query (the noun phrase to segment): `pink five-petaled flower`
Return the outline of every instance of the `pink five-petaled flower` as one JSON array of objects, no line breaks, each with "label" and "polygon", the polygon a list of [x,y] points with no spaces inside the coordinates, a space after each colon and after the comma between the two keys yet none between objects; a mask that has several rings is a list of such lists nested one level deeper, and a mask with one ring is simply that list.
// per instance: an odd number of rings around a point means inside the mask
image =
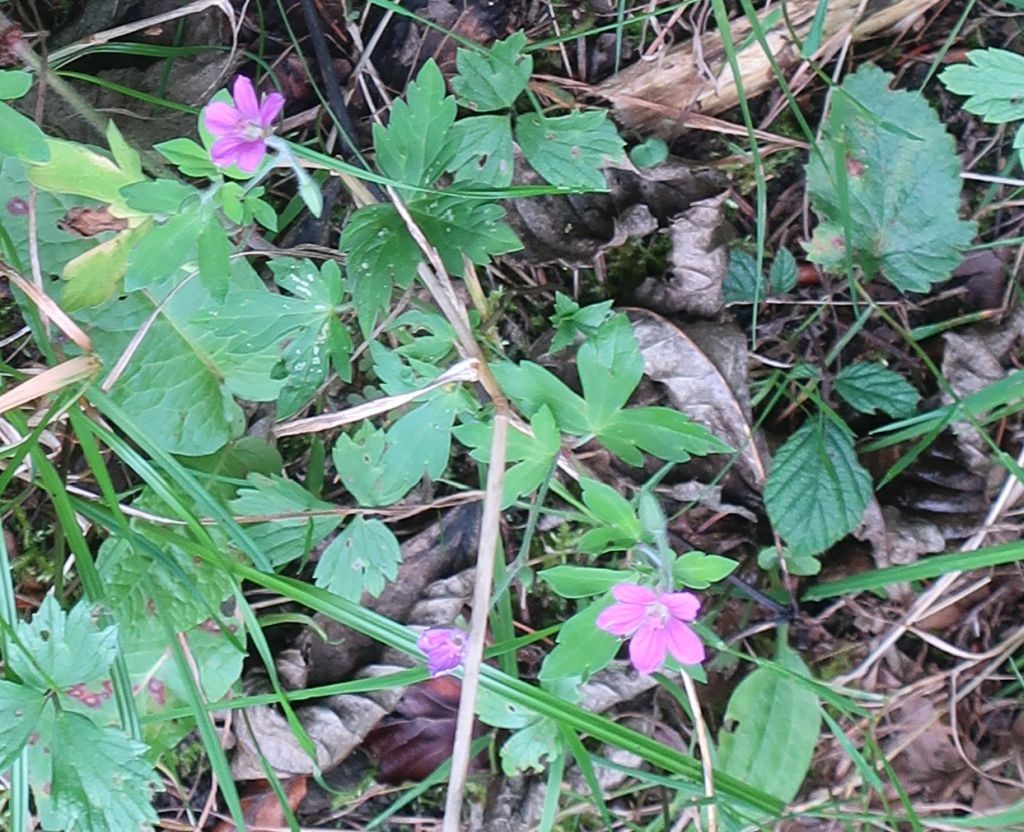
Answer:
[{"label": "pink five-petaled flower", "polygon": [[466,631],[453,627],[438,627],[429,629],[420,635],[417,641],[417,648],[424,653],[427,658],[428,669],[433,677],[456,668],[464,661],[468,643]]},{"label": "pink five-petaled flower", "polygon": [[252,173],[263,159],[266,153],[266,138],[272,132],[271,126],[283,107],[285,100],[279,93],[264,94],[258,102],[251,79],[244,76],[237,76],[232,91],[235,106],[222,102],[213,102],[206,107],[204,113],[204,125],[217,139],[211,148],[211,158],[216,166],[226,167],[236,163],[243,172]]},{"label": "pink five-petaled flower", "polygon": [[700,601],[694,594],[687,592],[664,592],[631,583],[619,583],[611,589],[616,602],[602,611],[596,619],[597,627],[614,635],[631,637],[629,648],[631,662],[638,672],[647,675],[659,670],[669,653],[682,664],[689,665],[699,664],[705,657],[705,647],[696,634],[686,623],[695,620],[700,608]]}]

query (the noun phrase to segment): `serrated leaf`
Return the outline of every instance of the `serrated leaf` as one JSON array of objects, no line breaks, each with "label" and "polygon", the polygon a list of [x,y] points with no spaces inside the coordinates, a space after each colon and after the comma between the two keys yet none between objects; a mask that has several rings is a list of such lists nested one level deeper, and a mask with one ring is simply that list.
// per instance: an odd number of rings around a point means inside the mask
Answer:
[{"label": "serrated leaf", "polygon": [[311,512],[313,516],[278,519],[247,525],[246,529],[253,541],[276,568],[301,556],[323,540],[341,524],[341,517],[314,513],[332,510],[336,506],[318,499],[299,484],[283,477],[254,474],[248,477],[250,485],[239,490],[238,496],[230,503],[232,513],[240,517]]},{"label": "serrated leaf", "polygon": [[776,255],[769,273],[769,284],[773,292],[777,294],[784,294],[793,290],[797,286],[798,273],[796,260],[787,248],[781,248]]},{"label": "serrated leaf", "polygon": [[676,581],[683,586],[694,589],[706,589],[712,584],[724,579],[738,567],[738,562],[732,559],[716,555],[710,555],[696,550],[679,555],[673,566],[673,575]]},{"label": "serrated leaf", "polygon": [[91,326],[93,344],[107,367],[112,366],[156,309],[160,310],[111,394],[155,441],[168,452],[199,456],[215,452],[242,431],[243,418],[234,396],[257,401],[275,400],[284,381],[271,378],[271,370],[279,358],[279,343],[291,325],[289,299],[268,292],[249,265],[236,259],[232,263],[231,288],[223,304],[214,300],[199,280],[188,281],[165,300],[160,293],[136,292],[78,317]]},{"label": "serrated leaf", "polygon": [[478,116],[461,119],[454,124],[451,133],[455,151],[449,165],[456,182],[493,187],[506,187],[512,183],[514,168],[514,148],[508,116],[497,116]]},{"label": "serrated leaf", "polygon": [[61,828],[83,832],[107,832],[114,829],[126,832],[146,829],[157,820],[151,801],[152,793],[159,787],[160,781],[151,765],[145,760],[146,746],[130,739],[122,731],[99,727],[86,717],[70,711],[60,711],[55,715],[50,743],[53,750],[50,798],[52,815]]},{"label": "serrated leaf", "polygon": [[610,569],[563,565],[539,571],[538,577],[550,586],[553,592],[564,598],[583,598],[606,593],[616,584],[631,581],[631,575],[618,569]]},{"label": "serrated leaf", "polygon": [[423,256],[407,230],[404,222],[391,204],[366,206],[352,213],[342,233],[338,247],[347,254],[346,271],[360,326],[365,337],[369,337],[380,314],[387,309],[390,302],[393,284],[406,289],[415,277],[417,267]]},{"label": "serrated leaf", "polygon": [[[809,769],[818,738],[820,723],[819,703],[813,691],[766,666],[755,670],[739,684],[730,699],[724,719],[732,727],[719,733],[718,768],[749,786],[770,793],[786,803],[795,797]],[[780,641],[775,661],[783,667],[802,676],[811,675],[799,656]]]},{"label": "serrated leaf", "polygon": [[592,431],[599,432],[626,403],[642,378],[644,363],[635,334],[627,318],[623,315],[615,315],[603,323],[594,334],[586,340],[577,353],[577,367],[586,407],[588,425]]},{"label": "serrated leaf", "polygon": [[525,34],[520,30],[503,40],[497,41],[484,53],[464,48],[459,49],[456,56],[457,75],[452,78],[451,85],[463,105],[478,112],[485,112],[509,109],[525,88],[531,75],[533,64],[531,56],[522,54],[527,42]]},{"label": "serrated leaf", "polygon": [[776,453],[765,487],[764,499],[768,515],[775,529],[786,542],[796,557],[820,553],[855,529],[860,524],[872,493],[871,477],[858,461],[852,439],[847,429],[836,424],[831,418],[810,418]]},{"label": "serrated leaf", "polygon": [[515,233],[504,221],[505,210],[501,205],[446,196],[413,201],[409,205],[410,213],[429,241],[437,250],[449,272],[462,277],[465,268],[464,257],[479,265],[487,264],[491,257],[521,249],[522,245]]},{"label": "serrated leaf", "polygon": [[948,90],[959,95],[969,96],[963,107],[969,112],[979,116],[985,121],[991,123],[1003,123],[1024,118],[1024,56],[1002,49],[991,48],[967,51],[966,56],[971,65],[959,64],[945,68],[938,77]]},{"label": "serrated leaf", "polygon": [[628,464],[638,466],[642,464],[643,458],[639,451],[644,451],[666,461],[687,461],[694,455],[704,455],[712,453],[728,453],[734,450],[719,440],[704,427],[694,422],[685,414],[673,409],[664,407],[642,407],[621,410],[615,413],[595,432],[599,441]]},{"label": "serrated leaf", "polygon": [[450,140],[449,130],[454,122],[457,109],[454,97],[445,95],[445,80],[433,59],[425,63],[415,80],[409,84],[404,100],[396,100],[393,104],[387,126],[373,125],[373,139],[377,164],[383,174],[393,179],[400,185],[430,186],[439,178],[449,163],[454,149]]},{"label": "serrated leaf", "polygon": [[1,70],[0,75],[0,100],[11,100],[20,98],[26,94],[32,86],[32,74],[21,70]]},{"label": "serrated leaf", "polygon": [[607,595],[594,601],[567,620],[559,631],[556,647],[545,658],[538,676],[540,681],[547,682],[568,677],[588,677],[607,666],[619,651],[620,640],[595,626],[598,614],[612,602],[611,596]]},{"label": "serrated leaf", "polygon": [[739,303],[753,303],[765,299],[765,291],[763,278],[758,270],[755,258],[746,252],[739,250],[731,250],[729,257],[729,264],[723,282],[723,300],[726,304]]},{"label": "serrated leaf", "polygon": [[29,162],[41,163],[49,160],[50,152],[46,136],[35,122],[0,100],[0,156],[9,156]]},{"label": "serrated leaf", "polygon": [[519,405],[527,416],[532,416],[543,406],[547,406],[555,417],[557,425],[563,432],[582,435],[588,432],[585,401],[549,371],[533,362],[524,361],[517,365],[507,362],[496,363],[492,369],[504,392]]},{"label": "serrated leaf", "polygon": [[52,595],[47,595],[30,622],[19,621],[16,626],[17,642],[12,645],[9,660],[10,667],[23,682],[40,690],[49,689],[51,680],[58,690],[104,677],[117,654],[118,645],[116,629],[112,626],[98,629],[93,621],[93,607],[85,602],[80,602],[66,614]]},{"label": "serrated leaf", "polygon": [[349,600],[357,601],[364,592],[377,596],[383,589],[387,581],[395,579],[401,560],[401,551],[398,543],[390,529],[380,521],[357,516],[328,547],[321,556],[314,574],[316,585]]},{"label": "serrated leaf", "polygon": [[601,111],[577,112],[562,117],[550,118],[535,114],[520,117],[516,124],[516,138],[525,157],[532,167],[552,185],[580,190],[605,191],[607,186],[601,166],[607,163],[618,163],[624,160],[624,143],[605,112]]},{"label": "serrated leaf", "polygon": [[19,754],[34,732],[46,701],[44,692],[10,681],[0,680],[0,771],[6,771]]},{"label": "serrated leaf", "polygon": [[[846,77],[840,90],[849,97],[832,110],[823,127],[822,155],[812,154],[807,167],[808,188],[812,204],[821,221],[807,247],[811,260],[836,271],[845,263],[844,248],[849,245],[852,259],[869,278],[879,271],[902,292],[925,292],[935,283],[946,280],[962,259],[961,252],[972,240],[976,225],[959,220],[961,181],[954,141],[920,93],[888,90],[891,76],[873,65],[864,65],[855,73]],[[844,240],[844,220],[839,176],[844,176],[848,192],[850,240]]]},{"label": "serrated leaf", "polygon": [[512,733],[503,744],[500,753],[503,772],[509,777],[534,772],[540,773],[564,752],[557,725],[553,720],[546,718],[539,718],[530,724]]},{"label": "serrated leaf", "polygon": [[872,414],[879,410],[895,418],[911,415],[915,410],[920,397],[918,393],[908,381],[899,374],[876,362],[861,362],[844,367],[835,377],[835,387],[840,396],[855,409],[863,413]]},{"label": "serrated leaf", "polygon": [[590,336],[595,334],[598,329],[610,317],[613,300],[606,301],[582,307],[568,296],[556,291],[555,300],[555,313],[549,318],[556,331],[547,354],[553,355],[573,343],[578,335]]}]

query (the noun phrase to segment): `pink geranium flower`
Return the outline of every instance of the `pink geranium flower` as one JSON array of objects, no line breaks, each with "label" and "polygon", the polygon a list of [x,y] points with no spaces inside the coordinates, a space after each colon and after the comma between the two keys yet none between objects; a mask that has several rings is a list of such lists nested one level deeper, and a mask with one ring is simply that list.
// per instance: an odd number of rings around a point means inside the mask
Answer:
[{"label": "pink geranium flower", "polygon": [[616,636],[630,636],[629,654],[632,664],[641,674],[650,674],[660,669],[669,653],[683,665],[701,664],[705,657],[705,647],[696,634],[686,623],[695,620],[700,608],[700,601],[694,594],[687,592],[664,592],[631,583],[620,583],[613,587],[612,594],[617,603],[603,610],[596,619],[597,627]]},{"label": "pink geranium flower", "polygon": [[244,76],[237,76],[232,89],[234,106],[221,102],[213,102],[206,107],[204,113],[204,126],[218,139],[211,148],[211,159],[218,167],[226,167],[236,163],[243,172],[252,173],[266,155],[266,139],[272,132],[272,124],[282,109],[285,101],[284,97],[276,92],[263,95],[258,102],[251,79]]},{"label": "pink geranium flower", "polygon": [[428,669],[433,677],[456,668],[464,661],[468,644],[467,633],[459,628],[451,627],[438,627],[429,629],[419,636],[417,643],[417,648],[424,653],[427,658]]}]

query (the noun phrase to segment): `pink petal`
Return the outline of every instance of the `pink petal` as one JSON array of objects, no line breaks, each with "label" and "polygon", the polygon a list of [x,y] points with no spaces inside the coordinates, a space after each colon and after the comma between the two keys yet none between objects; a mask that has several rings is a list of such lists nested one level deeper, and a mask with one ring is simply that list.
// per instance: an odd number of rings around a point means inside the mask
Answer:
[{"label": "pink petal", "polygon": [[284,97],[278,93],[273,92],[265,96],[259,112],[259,124],[265,129],[271,126],[283,108],[285,101]]},{"label": "pink petal", "polygon": [[229,135],[217,140],[211,147],[211,158],[214,164],[220,167],[225,167],[236,163],[239,157],[242,146],[249,143],[233,135]]},{"label": "pink petal", "polygon": [[612,595],[618,601],[633,604],[645,605],[650,604],[656,601],[658,597],[656,593],[650,588],[628,583],[622,583],[615,585],[612,589]]},{"label": "pink petal", "polygon": [[679,593],[665,593],[660,596],[660,600],[674,618],[684,621],[692,621],[696,619],[701,606],[700,600],[693,593],[685,592]]},{"label": "pink petal", "polygon": [[693,630],[676,619],[669,619],[666,623],[663,633],[667,649],[676,660],[685,665],[697,665],[704,661],[706,654],[705,647]]},{"label": "pink petal", "polygon": [[213,102],[204,109],[204,126],[215,136],[222,137],[237,131],[241,115],[237,109],[223,102]]},{"label": "pink petal", "polygon": [[239,75],[234,82],[232,93],[236,107],[242,116],[248,121],[255,123],[259,121],[260,109],[252,82],[248,77]]},{"label": "pink petal", "polygon": [[646,619],[646,612],[644,606],[636,604],[622,603],[615,603],[600,612],[596,620],[596,626],[600,629],[615,635],[622,636],[632,634]]},{"label": "pink petal", "polygon": [[640,628],[630,641],[629,649],[630,659],[633,665],[640,674],[648,675],[660,669],[665,661],[667,649],[667,641],[665,630],[659,627],[653,626],[649,622]]},{"label": "pink petal", "polygon": [[257,139],[252,141],[242,143],[238,155],[238,167],[243,171],[247,173],[252,173],[263,159],[266,154],[266,145],[263,139]]}]

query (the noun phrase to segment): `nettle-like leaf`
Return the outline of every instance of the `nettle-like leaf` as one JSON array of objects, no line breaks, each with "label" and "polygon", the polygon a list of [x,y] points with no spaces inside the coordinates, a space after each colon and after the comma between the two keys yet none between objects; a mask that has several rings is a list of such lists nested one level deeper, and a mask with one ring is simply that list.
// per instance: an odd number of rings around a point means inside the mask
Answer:
[{"label": "nettle-like leaf", "polygon": [[214,299],[200,281],[191,279],[167,297],[155,291],[136,292],[78,316],[90,329],[95,348],[107,367],[113,367],[138,332],[159,309],[134,355],[111,393],[156,443],[172,453],[197,456],[212,453],[240,434],[245,420],[235,397],[268,402],[276,399],[285,380],[272,378],[272,370],[280,355],[280,342],[295,325],[291,300],[269,292],[245,261],[233,260],[230,292],[222,303]]},{"label": "nettle-like leaf", "polygon": [[457,73],[450,82],[462,105],[478,112],[486,112],[509,109],[526,87],[532,72],[533,64],[531,56],[522,54],[528,40],[522,31],[518,31],[505,39],[494,43],[488,51],[482,53],[468,49],[459,49],[456,58]]},{"label": "nettle-like leaf", "polygon": [[152,765],[145,760],[146,746],[129,738],[123,731],[98,726],[85,716],[72,711],[47,709],[39,725],[38,736],[30,745],[29,761],[30,779],[37,814],[44,829],[90,832],[108,832],[113,829],[134,832],[149,829],[157,818],[151,802],[152,793],[159,788],[160,781]]},{"label": "nettle-like leaf", "polygon": [[[817,697],[810,688],[768,667],[762,667],[755,670],[739,684],[730,699],[724,718],[727,728],[719,734],[718,769],[787,803],[795,797],[810,767],[820,728],[820,711]],[[801,676],[809,677],[810,673],[798,654],[779,641],[776,662],[784,668]]]},{"label": "nettle-like leaf", "polygon": [[116,629],[111,625],[100,630],[93,621],[94,609],[87,603],[81,602],[66,613],[52,595],[47,595],[30,622],[19,621],[16,628],[17,641],[12,645],[9,661],[10,669],[26,684],[41,690],[49,690],[51,681],[59,690],[104,677],[117,654],[118,645]]},{"label": "nettle-like leaf", "polygon": [[311,513],[306,517],[283,518],[247,525],[246,530],[255,544],[275,567],[282,565],[307,554],[341,524],[341,517],[324,513],[335,509],[335,505],[320,500],[296,482],[277,476],[251,474],[248,478],[250,485],[239,490],[238,496],[230,502],[231,511],[235,516],[248,517],[270,515]]},{"label": "nettle-like leaf", "polygon": [[619,163],[625,159],[624,143],[604,111],[573,112],[566,116],[551,118],[536,114],[522,116],[517,120],[515,132],[517,141],[528,162],[551,185],[580,190],[603,191],[608,189],[600,164]]},{"label": "nettle-like leaf", "polygon": [[963,106],[969,112],[979,116],[988,123],[1002,123],[1024,119],[1024,56],[1004,49],[991,48],[967,51],[966,56],[970,64],[956,64],[947,67],[937,76],[950,92],[969,97]]},{"label": "nettle-like leaf", "polygon": [[373,125],[373,139],[377,164],[383,174],[393,179],[400,185],[431,186],[448,167],[454,149],[448,132],[454,122],[457,110],[454,97],[446,95],[444,78],[433,59],[426,62],[415,80],[409,84],[404,100],[396,100],[392,106],[387,127]]},{"label": "nettle-like leaf", "polygon": [[743,250],[734,250],[730,253],[729,264],[723,283],[723,298],[726,303],[751,303],[763,301],[767,295],[784,294],[793,290],[797,284],[797,266],[795,258],[786,248],[779,250],[771,266],[767,282],[758,271],[755,258]]},{"label": "nettle-like leaf", "polygon": [[349,600],[357,601],[364,592],[377,596],[383,589],[387,581],[395,579],[401,560],[401,551],[395,536],[386,525],[379,520],[356,516],[322,553],[313,577],[317,585]]},{"label": "nettle-like leaf", "polygon": [[861,413],[872,414],[879,410],[895,418],[912,415],[921,396],[904,377],[876,362],[859,362],[843,368],[835,377],[835,387],[840,396]]},{"label": "nettle-like leaf", "polygon": [[[511,430],[508,435],[506,450],[507,461],[514,464],[505,472],[502,508],[508,508],[517,500],[536,490],[552,472],[554,463],[561,448],[561,438],[550,410],[543,406],[529,422],[534,436],[529,436],[517,430]],[[464,416],[463,423],[452,431],[454,436],[469,448],[472,458],[483,463],[489,463],[493,424]]]},{"label": "nettle-like leaf", "polygon": [[506,115],[486,115],[465,118],[456,122],[452,129],[452,139],[455,145],[455,152],[448,166],[453,173],[456,182],[487,187],[506,187],[512,183],[514,171],[514,147],[509,119]]},{"label": "nettle-like leaf", "polygon": [[[808,191],[820,222],[807,248],[811,260],[836,271],[845,264],[844,248],[849,245],[851,259],[869,278],[879,271],[902,292],[926,292],[933,284],[946,280],[962,259],[961,252],[972,240],[976,225],[959,219],[961,185],[960,166],[954,142],[931,107],[918,92],[892,91],[887,87],[893,76],[872,65],[864,65],[855,73],[846,77],[840,89],[843,96],[824,122],[820,154],[812,154],[807,167]],[[851,238],[844,241],[844,227],[848,223]],[[845,183],[847,210],[842,189]]]},{"label": "nettle-like leaf", "polygon": [[334,260],[325,261],[319,270],[309,259],[276,258],[269,265],[278,285],[290,293],[295,303],[296,314],[304,316],[301,325],[292,333],[282,355],[287,379],[278,399],[278,418],[286,418],[294,414],[326,380],[330,366],[344,382],[351,380],[350,358],[353,345],[350,333],[338,318],[343,292],[340,269]]},{"label": "nettle-like leaf", "polygon": [[578,350],[576,365],[584,395],[578,395],[547,370],[531,362],[496,364],[493,369],[503,389],[529,417],[547,405],[561,431],[580,436],[592,434],[606,447],[630,465],[639,466],[643,461],[642,451],[669,461],[685,461],[693,454],[723,453],[729,450],[727,446],[679,411],[663,407],[624,408],[626,403],[640,382],[643,371],[643,360],[634,334],[626,316],[618,314],[606,320]]},{"label": "nettle-like leaf", "polygon": [[786,542],[794,556],[801,557],[820,553],[855,529],[860,524],[872,493],[871,475],[859,464],[850,431],[834,419],[823,415],[809,420],[776,452],[764,492],[766,510],[775,529]]}]

